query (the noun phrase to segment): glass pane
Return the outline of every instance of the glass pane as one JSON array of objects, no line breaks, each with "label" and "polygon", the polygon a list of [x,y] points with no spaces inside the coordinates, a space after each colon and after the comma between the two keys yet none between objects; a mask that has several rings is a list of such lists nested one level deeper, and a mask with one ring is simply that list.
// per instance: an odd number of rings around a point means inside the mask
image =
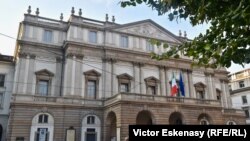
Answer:
[{"label": "glass pane", "polygon": [[126,48],[128,47],[128,37],[126,36],[121,36],[121,42],[120,40],[121,44],[121,47]]},{"label": "glass pane", "polygon": [[120,86],[120,91],[123,92],[129,92],[128,88],[128,84],[124,83],[123,82]]},{"label": "glass pane", "polygon": [[0,78],[0,87],[4,87],[5,75],[2,75],[1,73]]},{"label": "glass pane", "polygon": [[43,115],[40,115],[38,121],[38,123],[42,123],[43,121]]},{"label": "glass pane", "polygon": [[38,128],[38,136],[37,137],[38,141],[46,141],[47,130],[49,129],[45,128]]},{"label": "glass pane", "polygon": [[87,119],[87,124],[95,124],[95,117],[93,116],[88,116]]},{"label": "glass pane", "polygon": [[42,96],[47,96],[48,94],[48,81],[46,80],[40,80],[38,83],[38,88],[39,86],[38,93],[39,94]]},{"label": "glass pane", "polygon": [[87,98],[94,98],[95,100],[96,96],[96,81],[88,81],[88,85],[87,94]]},{"label": "glass pane", "polygon": [[46,30],[44,32],[44,37],[43,38],[44,42],[48,42],[48,43],[52,42],[52,31]]},{"label": "glass pane", "polygon": [[96,141],[96,134],[91,133],[87,133],[86,136],[86,141]]},{"label": "glass pane", "polygon": [[97,43],[97,32],[93,31],[90,31],[89,34],[89,42],[93,43]]},{"label": "glass pane", "polygon": [[44,115],[44,122],[42,123],[48,123],[48,115]]},{"label": "glass pane", "polygon": [[0,107],[4,106],[3,105],[3,93],[0,93]]},{"label": "glass pane", "polygon": [[147,42],[147,47],[146,45],[147,51],[153,51],[153,49],[154,49],[152,44],[148,41]]},{"label": "glass pane", "polygon": [[154,95],[156,94],[156,90],[154,89],[156,89],[155,86],[149,86],[148,89],[149,92],[147,93]]}]

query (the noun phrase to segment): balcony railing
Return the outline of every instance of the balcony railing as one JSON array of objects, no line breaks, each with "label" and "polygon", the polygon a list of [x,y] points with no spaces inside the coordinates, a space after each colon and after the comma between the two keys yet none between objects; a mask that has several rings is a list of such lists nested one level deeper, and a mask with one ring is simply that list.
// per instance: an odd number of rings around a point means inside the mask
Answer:
[{"label": "balcony railing", "polygon": [[223,112],[226,114],[244,114],[244,111],[240,109],[234,109],[231,108],[227,109],[223,109]]},{"label": "balcony railing", "polygon": [[143,94],[127,93],[119,93],[109,98],[105,101],[105,105],[107,105],[117,101],[131,101],[146,102],[169,103],[175,103],[192,104],[204,104],[208,105],[219,106],[221,105],[220,101],[216,100],[212,100],[198,99],[193,98],[177,97],[165,96],[147,95]]},{"label": "balcony railing", "polygon": [[41,96],[37,95],[19,94],[13,94],[12,101],[15,102],[22,102],[43,103],[50,103],[65,104],[84,105],[88,105],[103,106],[111,104],[115,102],[122,101],[140,102],[167,103],[173,103],[188,104],[192,105],[199,104],[215,106],[219,106],[221,105],[219,101],[217,100],[206,100],[190,98],[180,97],[160,96],[130,93],[119,93],[109,98],[103,99],[88,99],[79,97],[71,96],[62,96],[58,97],[52,96]]},{"label": "balcony railing", "polygon": [[17,94],[13,94],[12,101],[15,102],[25,102],[42,103],[49,103],[66,104],[83,105],[103,106],[103,100],[89,99],[82,98],[78,97],[61,97],[45,96],[33,95]]}]

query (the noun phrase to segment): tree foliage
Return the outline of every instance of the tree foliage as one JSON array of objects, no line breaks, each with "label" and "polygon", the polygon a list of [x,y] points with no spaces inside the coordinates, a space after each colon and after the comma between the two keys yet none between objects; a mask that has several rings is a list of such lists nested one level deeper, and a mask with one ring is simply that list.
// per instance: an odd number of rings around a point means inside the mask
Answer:
[{"label": "tree foliage", "polygon": [[171,57],[179,57],[176,55],[178,51],[184,52],[184,55],[191,57],[195,61],[200,65],[208,67],[219,67],[217,66],[230,67],[232,62],[243,65],[250,62],[250,0],[127,0],[120,3],[122,7],[133,6],[144,3],[150,7],[154,10],[158,11],[158,14],[161,15],[168,14],[169,21],[177,20],[181,18],[185,19],[189,19],[190,23],[194,26],[205,23],[209,23],[212,25],[207,30],[205,34],[201,34],[195,38],[191,41],[179,46],[170,48],[169,50],[161,55],[153,54],[153,58],[161,59],[165,59]]}]

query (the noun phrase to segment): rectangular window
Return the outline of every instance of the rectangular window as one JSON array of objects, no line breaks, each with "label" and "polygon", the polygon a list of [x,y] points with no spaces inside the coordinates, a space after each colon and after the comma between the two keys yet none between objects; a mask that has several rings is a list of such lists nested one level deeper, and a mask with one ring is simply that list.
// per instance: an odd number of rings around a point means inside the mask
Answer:
[{"label": "rectangular window", "polygon": [[52,41],[52,31],[48,30],[44,30],[43,39],[43,41],[47,43],[51,43]]},{"label": "rectangular window", "polygon": [[241,88],[245,87],[244,82],[245,81],[239,81],[239,87]]},{"label": "rectangular window", "polygon": [[156,87],[154,86],[148,86],[148,93],[154,95],[156,95]]},{"label": "rectangular window", "polygon": [[3,106],[4,98],[4,94],[2,93],[0,93],[0,108],[4,107]]},{"label": "rectangular window", "polygon": [[129,92],[129,88],[128,83],[121,83],[120,86],[120,92]]},{"label": "rectangular window", "polygon": [[246,118],[249,118],[250,117],[249,112],[249,110],[244,110]]},{"label": "rectangular window", "polygon": [[42,96],[48,96],[48,92],[49,82],[48,80],[39,80],[38,85],[38,94]]},{"label": "rectangular window", "polygon": [[87,124],[95,124],[95,117],[93,116],[88,116],[87,119]]},{"label": "rectangular window", "polygon": [[147,40],[146,49],[147,51],[152,52],[154,51],[154,46],[148,41]]},{"label": "rectangular window", "polygon": [[202,91],[197,91],[199,98],[203,100],[204,98],[205,100],[204,92]]},{"label": "rectangular window", "polygon": [[4,87],[5,77],[5,75],[4,74],[0,74],[0,87]]},{"label": "rectangular window", "polygon": [[128,36],[126,36],[122,35],[120,38],[120,46],[123,48],[128,48]]},{"label": "rectangular window", "polygon": [[242,96],[242,102],[243,104],[247,104],[248,103],[247,98],[247,96]]},{"label": "rectangular window", "polygon": [[90,80],[87,82],[87,98],[97,99],[96,98],[96,81]]},{"label": "rectangular window", "polygon": [[89,31],[89,42],[92,43],[97,43],[97,32],[95,31]]}]

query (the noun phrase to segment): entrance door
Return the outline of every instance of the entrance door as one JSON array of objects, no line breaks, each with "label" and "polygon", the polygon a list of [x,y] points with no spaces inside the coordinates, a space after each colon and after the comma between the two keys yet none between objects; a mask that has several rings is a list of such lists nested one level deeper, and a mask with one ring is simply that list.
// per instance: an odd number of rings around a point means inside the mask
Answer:
[{"label": "entrance door", "polygon": [[97,138],[96,133],[94,128],[88,128],[86,134],[86,141],[96,141]]},{"label": "entrance door", "polygon": [[48,141],[49,134],[48,133],[48,128],[38,128],[37,132],[36,141]]}]

